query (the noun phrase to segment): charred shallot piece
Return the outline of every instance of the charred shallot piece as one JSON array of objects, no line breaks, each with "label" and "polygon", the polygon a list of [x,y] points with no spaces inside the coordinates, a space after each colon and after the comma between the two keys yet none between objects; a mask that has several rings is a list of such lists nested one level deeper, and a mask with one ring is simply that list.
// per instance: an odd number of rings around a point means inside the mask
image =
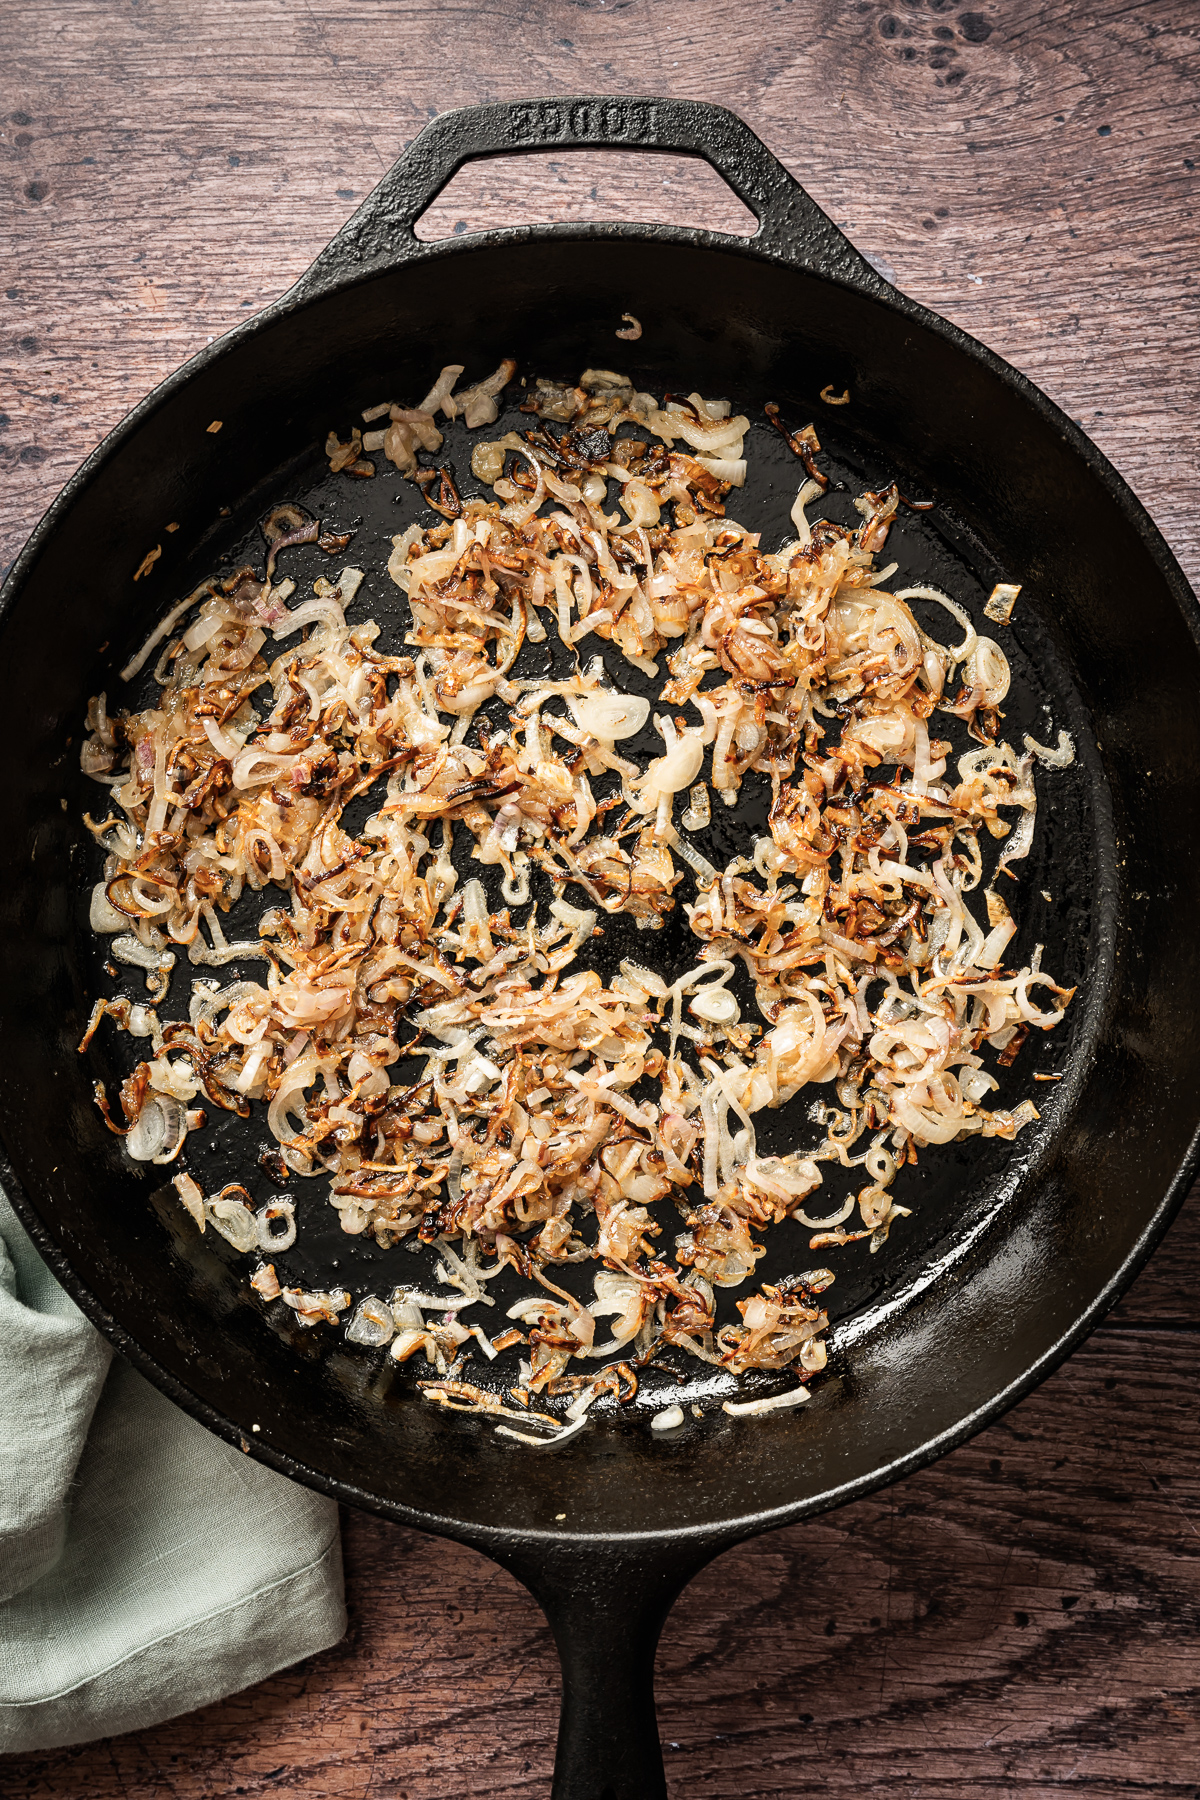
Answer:
[{"label": "charred shallot piece", "polygon": [[[571,1430],[597,1401],[629,1404],[647,1361],[672,1349],[733,1373],[821,1371],[830,1271],[819,1267],[738,1300],[741,1323],[717,1326],[717,1292],[753,1277],[769,1229],[797,1220],[814,1250],[865,1239],[876,1252],[907,1209],[893,1198],[900,1170],[922,1149],[975,1135],[1010,1139],[1037,1114],[1030,1101],[992,1108],[988,1048],[1009,1064],[1030,1030],[1056,1027],[1071,996],[1039,964],[1006,970],[1016,872],[1033,839],[1036,760],[1059,769],[1072,751],[996,741],[1010,675],[1003,651],[940,589],[891,588],[874,564],[902,499],[895,485],[860,496],[857,530],[804,514],[827,485],[814,429],[784,434],[808,475],[792,511],[797,536],[771,554],[725,510],[745,478],[748,419],[697,393],[658,401],[613,371],[585,370],[577,386],[531,382],[522,409],[534,427],[475,444],[471,468],[495,498],[462,500],[448,468],[418,468],[416,454],[442,448],[436,415],[489,425],[514,364],[491,377],[455,394],[461,367],[448,365],[420,406],[368,408],[369,444],[417,479],[444,521],[398,534],[386,569],[410,609],[404,645],[385,650],[374,621],[347,622],[363,573],[352,566],[300,596],[275,565],[291,545],[344,543],[298,507],[278,507],[263,524],[267,563],[210,579],[170,613],[130,671],[157,653],[156,696],[138,711],[92,700],[81,764],[107,791],[91,830],[107,856],[90,915],[116,960],[144,972],[147,999],[98,1001],[83,1047],[105,1017],[146,1046],[107,1120],[134,1159],[177,1163],[180,1203],[241,1251],[278,1257],[295,1238],[294,1194],[255,1210],[240,1186],[206,1198],[186,1168],[186,1141],[211,1111],[264,1111],[276,1147],[263,1161],[278,1186],[319,1182],[347,1233],[434,1247],[437,1290],[359,1296],[286,1288],[263,1262],[252,1285],[306,1326],[343,1320],[350,1341],[433,1366],[430,1402],[513,1417],[538,1431],[563,1421],[530,1410],[530,1396],[568,1397]],[[589,943],[613,914],[652,934],[677,906],[687,916],[696,956],[676,980],[634,958],[606,982],[589,965]],[[771,783],[769,832],[717,869],[690,839],[753,773]],[[754,1117],[808,1091],[824,1133],[810,1149],[760,1155]],[[523,1352],[511,1406],[458,1377],[467,1355],[494,1356]],[[515,676],[521,646],[554,633],[566,652],[566,677]],[[658,705],[615,689],[590,637],[657,682]],[[487,1283],[507,1267],[529,1286],[507,1316],[467,1327],[461,1314],[495,1305]],[[828,1162],[861,1171],[859,1191],[823,1213],[816,1196]],[[229,942],[223,922],[248,888],[265,900],[253,937]],[[359,429],[327,444],[333,469],[364,477]],[[1002,844],[981,922],[973,910],[987,837]],[[561,1280],[570,1263],[594,1264],[593,1298],[584,1303]],[[977,740],[956,762],[937,720],[948,713]],[[343,824],[347,804],[370,791],[374,809],[355,835]],[[731,981],[748,975],[759,1019],[745,1020]],[[662,750],[634,761],[627,742],[650,728]],[[497,911],[462,850],[501,885]],[[664,1240],[661,1202],[678,1208],[679,1233]],[[259,963],[255,978],[225,978],[233,961]],[[949,647],[931,629],[943,611],[954,629]]]}]

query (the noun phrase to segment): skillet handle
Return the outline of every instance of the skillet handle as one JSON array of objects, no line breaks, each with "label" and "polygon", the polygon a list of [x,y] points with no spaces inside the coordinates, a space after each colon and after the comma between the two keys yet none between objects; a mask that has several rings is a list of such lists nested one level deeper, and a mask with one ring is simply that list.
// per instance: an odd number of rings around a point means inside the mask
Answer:
[{"label": "skillet handle", "polygon": [[504,1552],[489,1544],[487,1553],[510,1569],[531,1591],[548,1618],[560,1654],[563,1688],[551,1800],[668,1800],[653,1692],[655,1652],[668,1613],[685,1585],[723,1545],[657,1545],[651,1549],[592,1540],[584,1544],[556,1543],[533,1555],[526,1549]]},{"label": "skillet handle", "polygon": [[[883,296],[892,291],[747,125],[727,108],[702,101],[622,96],[580,96],[480,105],[447,111],[428,124],[291,291],[287,301],[303,302],[367,276],[431,255],[433,248],[414,237],[414,224],[460,167],[471,160],[499,154],[588,147],[651,150],[695,156],[707,161],[761,221],[753,238],[731,240],[820,275]],[[724,234],[700,233],[708,241],[730,242]],[[644,236],[657,228],[630,227]]]}]

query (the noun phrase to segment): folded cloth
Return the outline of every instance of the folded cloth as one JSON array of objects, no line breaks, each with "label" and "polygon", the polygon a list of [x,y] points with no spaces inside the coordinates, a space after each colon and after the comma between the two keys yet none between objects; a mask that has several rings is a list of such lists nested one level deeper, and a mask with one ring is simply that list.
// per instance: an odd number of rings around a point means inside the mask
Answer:
[{"label": "folded cloth", "polygon": [[46,1269],[0,1190],[0,1751],[45,1749],[138,1729],[215,1701],[339,1640],[346,1626],[336,1505],[258,1464],[193,1422],[111,1349]]}]

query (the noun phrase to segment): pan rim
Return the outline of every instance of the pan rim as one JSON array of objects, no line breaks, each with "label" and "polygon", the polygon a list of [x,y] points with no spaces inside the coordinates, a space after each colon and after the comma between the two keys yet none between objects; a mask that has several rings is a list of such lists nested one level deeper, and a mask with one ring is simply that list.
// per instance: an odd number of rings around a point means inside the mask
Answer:
[{"label": "pan rim", "polygon": [[[1200,651],[1200,605],[1169,544],[1127,481],[1074,421],[1018,369],[955,325],[902,293],[866,291],[851,280],[794,265],[750,239],[686,228],[592,223],[562,226],[523,226],[418,244],[402,264],[345,274],[314,293],[299,295],[294,288],[257,314],[207,345],[136,404],[75,471],[34,529],[0,588],[0,627],[19,598],[45,547],[87,489],[154,415],[227,355],[295,314],[437,259],[474,256],[511,245],[623,242],[714,251],[850,291],[920,327],[1000,381],[1063,439],[1066,447],[1105,488],[1161,575],[1190,636]],[[1160,1201],[1120,1266],[1065,1331],[1009,1385],[948,1427],[875,1470],[781,1507],[711,1523],[634,1530],[579,1532],[480,1524],[387,1501],[257,1441],[248,1444],[243,1430],[165,1369],[100,1304],[45,1225],[4,1149],[0,1146],[0,1177],[18,1216],[57,1278],[87,1316],[128,1360],[197,1421],[268,1466],[340,1501],[480,1548],[569,1542],[656,1546],[678,1541],[721,1545],[828,1510],[876,1490],[929,1464],[994,1421],[1062,1364],[1130,1285],[1160,1241],[1185,1198],[1200,1165],[1199,1125]]]}]

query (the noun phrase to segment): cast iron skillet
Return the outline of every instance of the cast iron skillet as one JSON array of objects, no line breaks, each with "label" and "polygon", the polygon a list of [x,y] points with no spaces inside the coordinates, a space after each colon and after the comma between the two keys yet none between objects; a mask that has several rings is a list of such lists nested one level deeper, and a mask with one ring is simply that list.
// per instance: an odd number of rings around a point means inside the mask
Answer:
[{"label": "cast iron skillet", "polygon": [[[956,1446],[1050,1372],[1118,1297],[1164,1231],[1194,1171],[1200,1071],[1200,940],[1189,917],[1200,861],[1197,607],[1174,560],[1136,498],[1086,438],[1019,373],[882,281],[742,123],[722,109],[688,102],[586,97],[467,109],[434,121],[289,295],[201,354],[139,406],[84,465],[36,531],[5,586],[0,634],[11,757],[1,789],[0,1115],[7,1189],[60,1278],[117,1346],[193,1416],[269,1464],[342,1500],[474,1545],[518,1574],[548,1612],[562,1657],[565,1690],[554,1793],[562,1800],[642,1800],[665,1791],[651,1696],[654,1649],[666,1612],[688,1578],[729,1544],[859,1496]],[[726,393],[757,419],[772,398],[799,424],[813,414],[846,479],[898,477],[905,492],[935,495],[938,510],[898,540],[911,573],[954,583],[975,611],[999,575],[1025,584],[1006,642],[1017,675],[1005,733],[1072,731],[1079,759],[1061,778],[1041,774],[1042,847],[1020,870],[1021,946],[1044,940],[1047,966],[1082,984],[1064,1027],[1013,1071],[1043,1115],[1013,1146],[979,1143],[927,1154],[907,1196],[917,1211],[881,1257],[841,1252],[831,1371],[805,1410],[736,1421],[712,1406],[665,1442],[627,1411],[598,1421],[557,1453],[523,1452],[478,1423],[424,1407],[388,1363],[322,1332],[289,1333],[247,1298],[244,1260],[194,1233],[158,1187],[164,1172],[130,1165],[92,1107],[91,1082],[115,1053],[99,1038],[88,1061],[74,1054],[93,994],[106,991],[85,917],[93,850],[78,821],[98,792],[78,775],[80,720],[89,695],[107,686],[151,622],[280,500],[317,487],[324,433],[377,399],[417,397],[431,371],[455,359],[482,373],[510,352],[525,370],[574,378],[586,363],[629,368],[643,386]],[[412,224],[464,160],[501,151],[599,144],[656,148],[705,156],[762,221],[752,240],[635,224],[518,229],[422,244]],[[797,471],[769,458],[763,426],[751,454],[766,470],[733,515],[782,534]],[[341,485],[323,509],[364,515],[353,557],[413,510],[412,492],[384,518]],[[398,1249],[359,1269],[341,1241],[340,1279],[359,1290],[405,1274]],[[645,326],[636,346],[612,340],[625,309]],[[833,413],[815,398],[828,382],[853,403]],[[162,558],[136,587],[131,574],[157,543]],[[1064,1078],[1032,1087],[1032,1067]]]}]

